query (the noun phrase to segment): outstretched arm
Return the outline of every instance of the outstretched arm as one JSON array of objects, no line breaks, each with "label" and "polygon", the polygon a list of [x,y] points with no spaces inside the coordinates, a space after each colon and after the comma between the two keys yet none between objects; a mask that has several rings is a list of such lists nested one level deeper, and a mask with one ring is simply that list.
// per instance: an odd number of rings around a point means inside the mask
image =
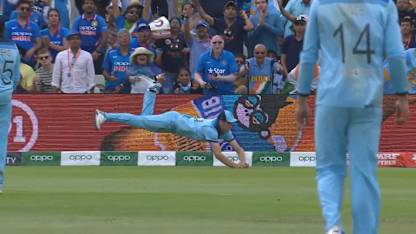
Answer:
[{"label": "outstretched arm", "polygon": [[236,152],[240,160],[239,167],[242,168],[247,168],[249,166],[247,162],[246,161],[245,153],[243,148],[238,144],[238,143],[235,139],[229,142],[229,143],[233,148]]},{"label": "outstretched arm", "polygon": [[230,160],[222,153],[220,144],[216,142],[210,142],[211,148],[211,149],[216,158],[220,161],[225,165],[231,168],[238,168],[239,166],[239,165],[235,163]]}]

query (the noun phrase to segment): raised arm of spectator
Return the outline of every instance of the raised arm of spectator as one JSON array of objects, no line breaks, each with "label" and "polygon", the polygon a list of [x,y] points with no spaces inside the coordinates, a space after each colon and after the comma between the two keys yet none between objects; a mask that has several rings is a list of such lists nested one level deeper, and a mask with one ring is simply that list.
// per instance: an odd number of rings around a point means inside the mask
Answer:
[{"label": "raised arm of spectator", "polygon": [[[277,0],[280,11],[284,17],[292,22],[294,22],[296,20],[296,16],[294,16],[291,14],[290,14],[288,10],[283,7],[282,0]],[[290,6],[290,0],[286,7],[287,8],[291,7]]]},{"label": "raised arm of spectator", "polygon": [[254,25],[253,24],[249,18],[244,10],[241,10],[240,12],[241,16],[244,21],[244,25],[243,27],[245,31],[250,31],[254,29]]},{"label": "raised arm of spectator", "polygon": [[35,38],[34,47],[33,47],[27,51],[25,57],[28,59],[32,58],[32,57],[36,51],[42,47],[42,42],[40,37],[36,37],[38,38]]},{"label": "raised arm of spectator", "polygon": [[191,30],[189,20],[188,18],[185,18],[184,23],[184,37],[186,44],[187,42],[188,47],[189,47],[192,40]]},{"label": "raised arm of spectator", "polygon": [[142,15],[143,19],[147,20],[145,21],[150,21],[151,19],[151,8],[152,0],[145,0],[144,3]]},{"label": "raised arm of spectator", "polygon": [[113,19],[117,19],[117,17],[121,15],[120,8],[118,7],[119,3],[120,0],[112,0],[112,13]]},{"label": "raised arm of spectator", "polygon": [[277,17],[270,21],[269,22],[265,21],[264,20],[263,26],[264,26],[266,30],[270,31],[272,33],[277,36],[283,35],[284,31],[283,23],[281,18],[278,15]]},{"label": "raised arm of spectator", "polygon": [[215,19],[205,12],[205,11],[202,6],[200,2],[200,0],[193,0],[193,4],[194,4],[197,10],[199,15],[206,21],[207,21],[210,26],[213,26],[215,22]]}]

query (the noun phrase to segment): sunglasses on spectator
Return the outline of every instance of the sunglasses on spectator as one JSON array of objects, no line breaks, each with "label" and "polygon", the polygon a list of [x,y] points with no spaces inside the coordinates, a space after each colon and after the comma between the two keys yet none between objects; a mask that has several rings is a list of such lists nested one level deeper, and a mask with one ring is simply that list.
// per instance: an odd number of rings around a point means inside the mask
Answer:
[{"label": "sunglasses on spectator", "polygon": [[254,53],[256,54],[266,54],[266,52],[261,52],[257,51],[257,52]]},{"label": "sunglasses on spectator", "polygon": [[130,11],[127,13],[132,14],[138,14],[138,11]]},{"label": "sunglasses on spectator", "polygon": [[49,56],[43,56],[39,57],[40,60],[44,60],[49,59]]},{"label": "sunglasses on spectator", "polygon": [[220,41],[214,41],[211,43],[216,44],[222,44],[224,42]]}]

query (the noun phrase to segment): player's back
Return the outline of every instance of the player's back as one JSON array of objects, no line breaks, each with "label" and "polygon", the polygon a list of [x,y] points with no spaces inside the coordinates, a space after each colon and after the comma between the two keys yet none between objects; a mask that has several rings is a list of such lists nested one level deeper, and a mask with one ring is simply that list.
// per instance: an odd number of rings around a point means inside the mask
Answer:
[{"label": "player's back", "polygon": [[[385,49],[391,45],[390,51],[395,51],[399,57],[403,54],[403,47],[386,43],[399,40],[401,45],[400,35],[389,35],[389,33],[397,33],[394,29],[398,29],[397,10],[391,0],[316,0],[312,3],[310,27],[317,32],[307,32],[302,60],[308,62],[311,56],[308,44],[312,38],[321,49],[321,69],[318,88],[318,104],[334,106],[357,107],[372,105],[379,106],[382,100],[383,84],[383,64],[386,53],[392,54]],[[391,22],[392,16],[396,14],[396,20]],[[397,24],[393,28],[391,24]]]},{"label": "player's back", "polygon": [[20,62],[20,57],[19,52],[15,44],[10,42],[0,42],[0,92],[3,92],[11,90],[17,85],[20,79],[20,74],[19,70]]}]

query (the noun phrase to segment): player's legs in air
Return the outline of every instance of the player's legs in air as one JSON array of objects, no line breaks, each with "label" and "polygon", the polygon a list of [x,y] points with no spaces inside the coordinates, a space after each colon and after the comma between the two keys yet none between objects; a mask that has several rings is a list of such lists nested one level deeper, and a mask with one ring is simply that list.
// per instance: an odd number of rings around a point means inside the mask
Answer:
[{"label": "player's legs in air", "polygon": [[8,133],[10,122],[12,106],[11,101],[12,94],[12,90],[8,91],[0,92],[0,127],[1,125],[0,132],[0,192],[3,192],[4,177],[6,161],[7,147],[7,143]]},{"label": "player's legs in air", "polygon": [[142,114],[138,115],[127,113],[108,113],[96,110],[95,117],[95,125],[97,130],[99,130],[104,122],[117,122],[144,129],[149,131],[156,132],[175,132],[175,123],[180,114],[174,111],[165,112],[159,115],[153,115],[154,108],[156,96],[160,86],[158,83],[154,86],[149,88],[149,90],[145,92],[143,101]]}]

